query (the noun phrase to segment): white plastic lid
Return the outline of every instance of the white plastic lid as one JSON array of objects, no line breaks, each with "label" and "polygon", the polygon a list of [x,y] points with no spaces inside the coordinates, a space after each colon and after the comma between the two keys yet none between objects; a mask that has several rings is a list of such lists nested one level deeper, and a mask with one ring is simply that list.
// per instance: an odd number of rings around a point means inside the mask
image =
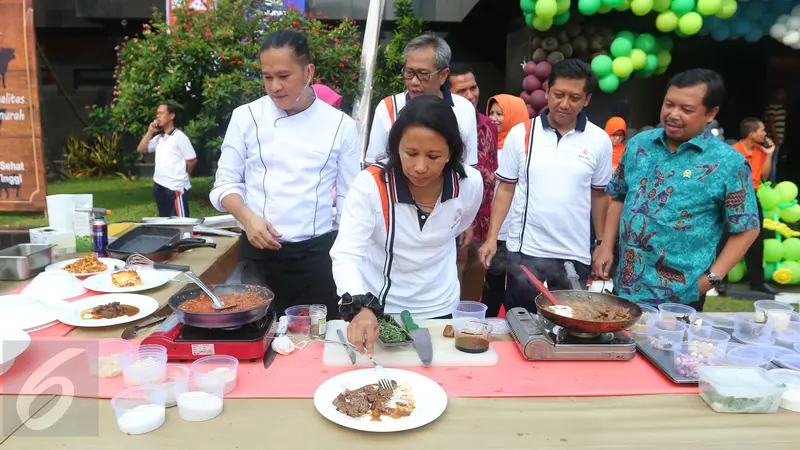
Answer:
[{"label": "white plastic lid", "polygon": [[499,318],[488,318],[484,320],[492,326],[492,334],[507,334],[511,332],[510,327],[505,319]]},{"label": "white plastic lid", "polygon": [[787,390],[783,393],[780,407],[787,410],[798,412],[800,412],[800,372],[788,369],[773,369],[768,372],[768,376],[776,382],[785,384],[787,386]]},{"label": "white plastic lid", "polygon": [[776,362],[782,366],[787,369],[791,369],[796,371],[800,371],[800,354],[793,355],[787,354],[776,358]]}]

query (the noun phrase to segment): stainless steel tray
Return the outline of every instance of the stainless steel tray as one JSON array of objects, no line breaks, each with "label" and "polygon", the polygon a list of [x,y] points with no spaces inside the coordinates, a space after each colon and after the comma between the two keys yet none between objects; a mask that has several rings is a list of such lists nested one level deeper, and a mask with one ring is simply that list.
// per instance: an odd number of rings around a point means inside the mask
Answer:
[{"label": "stainless steel tray", "polygon": [[643,355],[660,370],[672,381],[678,384],[698,384],[698,379],[683,376],[677,373],[674,368],[673,352],[671,350],[667,351],[653,348],[648,342],[637,341],[636,344],[639,354]]},{"label": "stainless steel tray", "polygon": [[55,245],[43,244],[19,244],[0,251],[0,280],[11,281],[20,281],[30,279],[46,267],[52,263],[52,250]]}]

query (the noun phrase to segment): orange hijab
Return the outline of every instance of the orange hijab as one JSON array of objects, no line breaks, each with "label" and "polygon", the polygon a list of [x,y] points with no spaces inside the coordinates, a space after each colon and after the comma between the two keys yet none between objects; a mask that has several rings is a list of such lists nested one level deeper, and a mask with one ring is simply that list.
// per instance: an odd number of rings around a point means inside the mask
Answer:
[{"label": "orange hijab", "polygon": [[486,114],[488,117],[493,101],[498,103],[503,113],[504,119],[503,125],[498,131],[498,149],[503,149],[505,138],[513,127],[518,124],[523,122],[529,118],[527,107],[522,99],[518,97],[506,94],[501,94],[488,99]]},{"label": "orange hijab", "polygon": [[[607,122],[605,129],[610,138],[616,131],[621,131],[625,134],[627,134],[627,127],[625,121],[620,117],[612,117]],[[626,148],[625,144],[620,143],[613,146],[612,161],[612,170],[616,169]]]}]

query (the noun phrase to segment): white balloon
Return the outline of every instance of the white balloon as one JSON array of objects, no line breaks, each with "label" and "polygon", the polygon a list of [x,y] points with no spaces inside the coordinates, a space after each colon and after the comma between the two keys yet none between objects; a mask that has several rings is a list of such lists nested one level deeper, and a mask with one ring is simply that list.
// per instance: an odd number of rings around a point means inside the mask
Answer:
[{"label": "white balloon", "polygon": [[792,45],[791,44],[791,49],[792,48],[796,50],[800,50],[800,41],[798,41],[798,42]]},{"label": "white balloon", "polygon": [[800,16],[800,5],[795,5],[797,6],[794,6],[791,12],[791,15],[794,16]]},{"label": "white balloon", "polygon": [[776,21],[776,25],[777,24],[785,25],[788,21],[791,16],[787,14],[782,14],[781,17],[780,15]]},{"label": "white balloon", "polygon": [[776,23],[771,27],[769,32],[771,36],[777,40],[781,40],[786,34],[788,30],[786,26],[780,23]]},{"label": "white balloon", "polygon": [[800,42],[800,32],[796,31],[791,31],[785,35],[782,40],[783,43],[788,46],[792,46]]},{"label": "white balloon", "polygon": [[719,130],[715,128],[713,129],[711,129],[711,131],[712,135],[716,137],[720,135]]},{"label": "white balloon", "polygon": [[789,30],[800,30],[800,16],[794,16],[793,14],[793,16],[789,18],[786,25]]}]

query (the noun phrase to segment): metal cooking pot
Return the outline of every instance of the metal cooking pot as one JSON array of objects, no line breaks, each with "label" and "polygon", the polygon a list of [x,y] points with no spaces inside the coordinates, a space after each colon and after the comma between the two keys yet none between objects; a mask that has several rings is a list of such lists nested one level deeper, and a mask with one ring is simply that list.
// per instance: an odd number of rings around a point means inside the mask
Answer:
[{"label": "metal cooking pot", "polygon": [[238,311],[223,311],[207,313],[188,312],[179,308],[183,302],[199,297],[205,293],[198,287],[182,291],[174,295],[169,299],[168,304],[174,312],[178,320],[183,324],[203,328],[227,328],[236,327],[260,320],[267,315],[273,303],[274,295],[269,289],[261,286],[234,284],[222,284],[220,285],[209,285],[210,289],[218,296],[229,294],[256,293],[260,298],[267,300],[261,305],[250,309]]}]

